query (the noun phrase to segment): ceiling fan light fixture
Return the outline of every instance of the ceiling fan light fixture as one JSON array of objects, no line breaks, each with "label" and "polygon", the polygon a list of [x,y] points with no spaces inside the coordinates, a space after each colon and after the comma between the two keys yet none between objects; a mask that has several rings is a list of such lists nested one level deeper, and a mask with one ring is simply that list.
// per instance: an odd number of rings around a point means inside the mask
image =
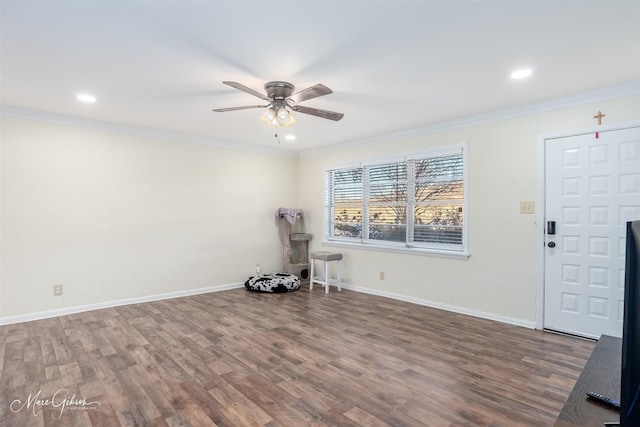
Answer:
[{"label": "ceiling fan light fixture", "polygon": [[296,123],[296,120],[288,109],[284,107],[281,107],[277,109],[270,107],[260,116],[261,119],[264,123],[273,128],[286,127],[290,126]]},{"label": "ceiling fan light fixture", "polygon": [[294,116],[291,114],[290,113],[288,119],[286,123],[280,125],[287,127],[296,124],[296,120]]},{"label": "ceiling fan light fixture", "polygon": [[280,126],[282,126],[287,127],[296,123],[295,119],[289,110],[285,107],[282,107],[278,109],[277,116],[277,121]]},{"label": "ceiling fan light fixture", "polygon": [[268,108],[260,117],[263,122],[269,126],[278,128],[278,123],[276,115],[276,112],[272,109],[274,108]]},{"label": "ceiling fan light fixture", "polygon": [[290,114],[288,110],[284,107],[282,107],[278,109],[277,116],[278,114],[278,119],[283,121],[288,119],[288,118]]}]

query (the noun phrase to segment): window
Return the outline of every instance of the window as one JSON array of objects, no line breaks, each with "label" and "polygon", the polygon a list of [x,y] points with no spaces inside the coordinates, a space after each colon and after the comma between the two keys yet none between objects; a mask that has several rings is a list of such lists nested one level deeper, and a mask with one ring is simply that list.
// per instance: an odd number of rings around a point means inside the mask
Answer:
[{"label": "window", "polygon": [[445,252],[465,254],[467,250],[466,238],[465,165],[466,146],[462,145],[440,150],[421,153],[403,157],[332,168],[325,170],[325,195],[324,232],[326,241],[368,245],[383,248],[403,248],[408,250]]}]

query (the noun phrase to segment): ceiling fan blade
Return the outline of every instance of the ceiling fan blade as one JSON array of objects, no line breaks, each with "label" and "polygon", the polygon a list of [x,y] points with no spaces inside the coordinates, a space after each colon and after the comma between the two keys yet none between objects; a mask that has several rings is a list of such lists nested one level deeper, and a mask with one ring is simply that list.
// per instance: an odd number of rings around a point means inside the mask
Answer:
[{"label": "ceiling fan blade", "polygon": [[318,84],[313,86],[295,93],[288,98],[292,100],[297,103],[310,99],[326,95],[333,93],[331,89],[322,84]]},{"label": "ceiling fan blade", "polygon": [[248,106],[234,107],[224,108],[214,109],[211,111],[218,112],[224,112],[241,110],[259,108],[264,108],[268,106],[269,105],[251,105],[253,106]]},{"label": "ceiling fan blade", "polygon": [[338,121],[343,118],[344,114],[331,111],[297,105],[292,108],[294,111],[315,116],[335,121]]},{"label": "ceiling fan blade", "polygon": [[252,89],[237,82],[231,81],[223,81],[223,84],[225,84],[239,90],[246,92],[266,101],[271,101],[271,99],[266,96],[266,95]]}]

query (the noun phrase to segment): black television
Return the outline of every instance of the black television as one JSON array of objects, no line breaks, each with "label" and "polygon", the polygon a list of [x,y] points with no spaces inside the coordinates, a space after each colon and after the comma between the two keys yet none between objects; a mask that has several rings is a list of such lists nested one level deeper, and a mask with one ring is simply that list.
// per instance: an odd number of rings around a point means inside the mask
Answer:
[{"label": "black television", "polygon": [[627,222],[626,235],[624,306],[622,350],[621,388],[620,393],[620,425],[624,427],[640,427],[640,220]]}]

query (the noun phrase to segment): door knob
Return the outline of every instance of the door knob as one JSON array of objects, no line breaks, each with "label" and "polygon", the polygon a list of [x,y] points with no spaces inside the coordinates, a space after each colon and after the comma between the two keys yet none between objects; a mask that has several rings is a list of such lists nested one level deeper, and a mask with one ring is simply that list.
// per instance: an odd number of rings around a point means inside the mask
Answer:
[{"label": "door knob", "polygon": [[552,241],[548,243],[548,247],[550,248],[554,248],[556,246],[555,242]]}]

